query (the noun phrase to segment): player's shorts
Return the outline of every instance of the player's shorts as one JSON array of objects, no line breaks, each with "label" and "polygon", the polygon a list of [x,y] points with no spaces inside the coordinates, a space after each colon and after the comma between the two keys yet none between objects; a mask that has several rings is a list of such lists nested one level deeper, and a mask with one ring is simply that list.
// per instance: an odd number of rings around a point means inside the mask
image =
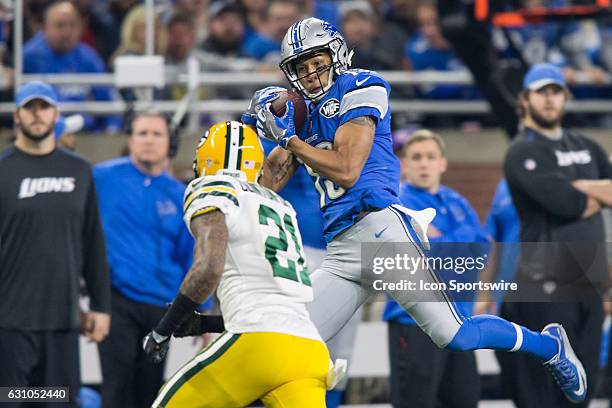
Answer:
[{"label": "player's shorts", "polygon": [[215,408],[230,408],[247,406],[256,400],[261,399],[266,407],[325,408],[326,379],[329,368],[330,360],[326,345],[320,341],[279,333],[252,333],[234,334],[225,332],[213,343],[193,358],[168,380],[153,403],[153,407],[184,408],[200,407]]},{"label": "player's shorts", "polygon": [[[359,307],[373,292],[372,286],[362,281],[362,243],[380,246],[376,256],[388,256],[393,257],[399,247],[413,257],[420,257],[422,253],[417,228],[408,216],[392,206],[385,209],[370,213],[330,242],[327,248],[327,254],[322,264],[311,276],[314,293],[314,301],[307,305],[311,318],[324,340],[328,341],[338,333]],[[396,291],[389,293],[412,317],[437,345],[444,348],[451,341],[461,326],[463,319],[444,291],[429,291],[425,300],[419,297],[422,293],[406,291]],[[411,280],[431,283],[438,282],[437,276],[428,268],[416,268]]]}]

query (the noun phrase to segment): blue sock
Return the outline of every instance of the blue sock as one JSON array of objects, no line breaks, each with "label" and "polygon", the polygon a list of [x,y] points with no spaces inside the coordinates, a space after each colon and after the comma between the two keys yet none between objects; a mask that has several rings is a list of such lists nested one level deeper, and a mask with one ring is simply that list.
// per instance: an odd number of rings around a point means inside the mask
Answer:
[{"label": "blue sock", "polygon": [[548,361],[558,353],[558,344],[556,340],[550,337],[515,324],[493,315],[478,315],[465,320],[453,339],[446,347],[448,349],[462,351],[480,349],[488,349],[526,352],[544,361]]},{"label": "blue sock", "polygon": [[332,390],[326,392],[326,407],[329,408],[338,408],[340,405],[344,391],[342,390]]}]

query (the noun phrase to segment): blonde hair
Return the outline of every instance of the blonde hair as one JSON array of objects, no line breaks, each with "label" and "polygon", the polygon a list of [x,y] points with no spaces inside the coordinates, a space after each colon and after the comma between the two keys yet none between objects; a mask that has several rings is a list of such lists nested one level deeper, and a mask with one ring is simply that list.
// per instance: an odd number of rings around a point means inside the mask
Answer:
[{"label": "blonde hair", "polygon": [[421,129],[414,132],[409,138],[404,145],[402,149],[402,155],[404,155],[410,146],[415,143],[431,140],[435,141],[437,145],[438,145],[443,156],[445,156],[446,146],[444,141],[440,135],[430,130],[426,129]]},{"label": "blonde hair", "polygon": [[[137,38],[137,29],[142,28],[146,30],[146,12],[143,4],[132,8],[128,14],[124,18],[121,28],[121,40],[118,50],[113,54],[112,61],[118,56],[129,54],[141,55],[145,54],[146,47],[146,43],[141,43]],[[155,33],[155,45],[154,49],[156,54],[163,54],[166,47],[166,31],[161,23],[159,14],[156,13],[154,17]]]}]

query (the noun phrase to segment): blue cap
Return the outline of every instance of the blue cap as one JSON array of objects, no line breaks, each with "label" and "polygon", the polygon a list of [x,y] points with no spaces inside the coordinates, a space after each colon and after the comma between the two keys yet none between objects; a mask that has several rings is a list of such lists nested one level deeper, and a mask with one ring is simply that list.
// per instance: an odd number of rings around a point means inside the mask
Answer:
[{"label": "blue cap", "polygon": [[536,91],[547,85],[554,84],[566,89],[566,83],[562,71],[557,66],[546,63],[533,65],[525,76],[523,82],[523,89],[527,90]]},{"label": "blue cap", "polygon": [[18,107],[22,107],[31,100],[38,99],[46,100],[50,105],[57,106],[58,101],[57,94],[51,86],[41,81],[32,81],[21,86],[16,96],[15,101]]}]

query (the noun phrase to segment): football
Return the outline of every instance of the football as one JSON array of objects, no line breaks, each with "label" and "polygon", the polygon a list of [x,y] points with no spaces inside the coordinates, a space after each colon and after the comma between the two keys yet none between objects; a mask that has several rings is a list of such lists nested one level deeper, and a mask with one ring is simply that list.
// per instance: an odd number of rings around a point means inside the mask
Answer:
[{"label": "football", "polygon": [[271,103],[270,110],[273,114],[279,117],[283,116],[286,111],[286,104],[289,100],[293,102],[294,108],[294,120],[296,132],[298,135],[301,131],[307,118],[307,107],[301,95],[293,91],[285,91],[280,93],[279,97]]}]

